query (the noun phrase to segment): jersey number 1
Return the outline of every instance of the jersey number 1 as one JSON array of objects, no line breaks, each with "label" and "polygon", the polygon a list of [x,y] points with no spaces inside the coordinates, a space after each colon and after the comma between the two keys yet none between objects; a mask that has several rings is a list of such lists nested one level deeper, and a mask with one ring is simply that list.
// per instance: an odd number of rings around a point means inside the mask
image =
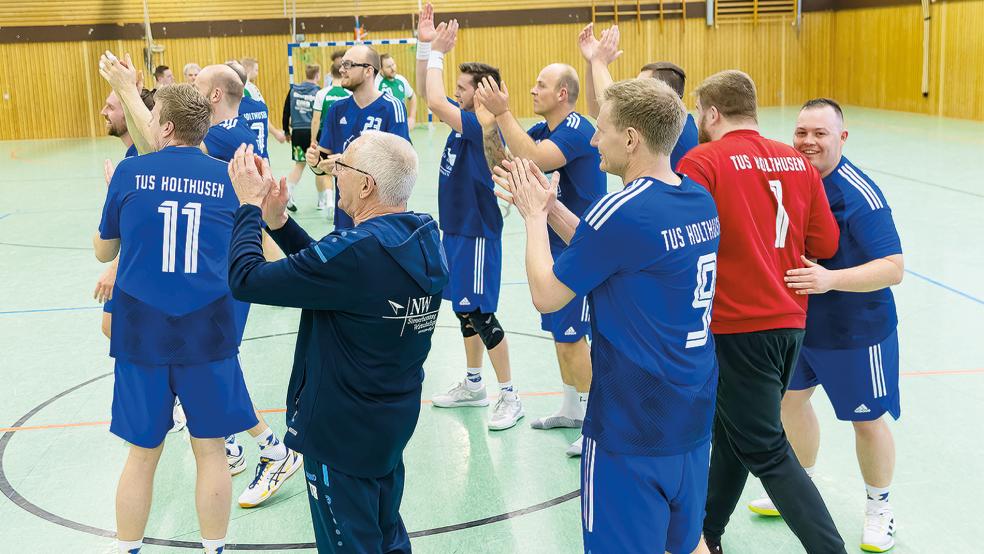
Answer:
[{"label": "jersey number 1", "polygon": [[769,180],[770,188],[777,201],[777,207],[775,227],[776,235],[774,248],[784,248],[789,226],[789,218],[783,204],[782,189],[781,181],[777,180]]},{"label": "jersey number 1", "polygon": [[[163,201],[157,212],[163,214],[164,218],[163,233],[163,251],[162,272],[175,273],[176,237],[178,222],[178,201]],[[185,204],[180,213],[187,216],[187,229],[185,247],[184,273],[197,273],[198,249],[198,240],[202,207],[200,203],[193,202]]]},{"label": "jersey number 1", "polygon": [[716,281],[716,252],[700,256],[697,263],[697,286],[694,291],[694,299],[691,305],[696,309],[703,309],[702,322],[702,330],[687,333],[685,348],[692,348],[704,346],[707,342],[711,320],[711,311]]}]

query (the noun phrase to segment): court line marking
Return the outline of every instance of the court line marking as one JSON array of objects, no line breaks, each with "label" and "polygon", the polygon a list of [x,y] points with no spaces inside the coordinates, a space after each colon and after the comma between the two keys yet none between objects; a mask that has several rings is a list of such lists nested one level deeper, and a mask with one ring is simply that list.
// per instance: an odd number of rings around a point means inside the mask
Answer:
[{"label": "court line marking", "polygon": [[972,191],[951,187],[898,174],[867,166],[858,166],[867,172],[871,172],[878,173],[914,183],[962,194],[980,198],[984,198],[984,194],[977,193]]},{"label": "court line marking", "polygon": [[22,314],[47,312],[68,311],[91,310],[104,308],[101,305],[99,306],[76,307],[54,308],[33,309],[21,310],[0,311],[0,315]]},{"label": "court line marking", "polygon": [[959,290],[927,276],[909,269],[904,269],[905,272],[924,280],[932,284],[954,293],[979,304],[984,304],[984,301],[972,295]]}]

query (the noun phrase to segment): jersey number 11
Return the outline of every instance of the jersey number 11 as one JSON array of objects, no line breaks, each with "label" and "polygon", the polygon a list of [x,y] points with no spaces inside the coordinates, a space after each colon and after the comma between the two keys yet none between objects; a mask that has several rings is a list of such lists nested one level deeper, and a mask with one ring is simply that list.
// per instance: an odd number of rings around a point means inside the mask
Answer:
[{"label": "jersey number 11", "polygon": [[[158,212],[164,215],[163,236],[163,249],[162,272],[169,273],[175,272],[176,237],[178,222],[178,201],[163,201],[158,208]],[[180,214],[187,215],[187,228],[184,257],[184,273],[197,273],[198,249],[198,240],[202,208],[201,204],[196,202],[186,203]]]}]

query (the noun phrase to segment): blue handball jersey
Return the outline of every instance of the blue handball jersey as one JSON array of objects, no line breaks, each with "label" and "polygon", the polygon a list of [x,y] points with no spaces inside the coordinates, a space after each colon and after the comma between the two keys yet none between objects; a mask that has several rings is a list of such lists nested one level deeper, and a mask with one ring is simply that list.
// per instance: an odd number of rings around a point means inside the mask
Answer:
[{"label": "blue handball jersey", "polygon": [[228,280],[228,254],[234,215],[239,203],[228,177],[227,164],[206,155],[195,147],[169,146],[161,151],[123,160],[116,169],[110,184],[99,229],[101,239],[120,239],[121,248],[114,297],[112,333],[110,354],[119,360],[152,365],[205,363],[234,356],[238,349],[238,332]]},{"label": "blue handball jersey", "polygon": [[[339,100],[332,104],[324,115],[325,126],[318,145],[335,153],[343,153],[350,143],[361,135],[363,131],[376,130],[394,134],[410,140],[405,106],[388,92],[384,92],[381,96],[365,107],[360,107],[352,96]],[[353,220],[338,207],[338,192],[336,187],[336,198],[334,220],[336,229],[350,228],[354,226]]]},{"label": "blue handball jersey", "polygon": [[[872,180],[843,156],[835,170],[822,180],[832,212],[841,231],[837,253],[832,258],[817,262],[828,269],[834,270],[858,266],[880,258],[902,253],[901,242],[885,197]],[[833,291],[810,297],[804,344],[813,348],[830,349],[849,349],[865,347],[880,343],[897,328],[897,315],[893,293],[887,288],[864,293]]]},{"label": "blue handball jersey", "polygon": [[268,148],[268,127],[269,113],[267,105],[263,101],[244,96],[240,104],[239,111],[240,119],[242,119],[250,130],[256,135],[257,153],[265,158],[269,159]]},{"label": "blue handball jersey", "polygon": [[554,263],[554,274],[578,295],[587,294],[591,311],[593,377],[583,432],[610,453],[661,456],[685,453],[709,440],[717,382],[717,366],[713,338],[709,330],[715,283],[720,224],[714,201],[705,188],[686,177],[675,187],[646,176],[594,203],[581,219],[570,244]]},{"label": "blue handball jersey", "polygon": [[126,151],[124,157],[127,158],[134,157],[139,155],[139,153],[135,145],[131,144]]},{"label": "blue handball jersey", "polygon": [[687,114],[686,121],[680,136],[671,153],[671,167],[676,169],[678,162],[693,148],[699,144],[699,135],[694,118],[691,114]]},{"label": "blue handball jersey", "polygon": [[[448,137],[441,159],[438,194],[440,227],[446,233],[470,237],[497,238],[501,236],[503,222],[494,191],[494,185],[484,152],[482,128],[474,112],[461,110],[462,129],[460,133],[453,130]],[[448,99],[453,105],[458,106],[455,101]]]},{"label": "blue handball jersey", "polygon": [[209,155],[222,161],[229,162],[234,156],[237,149],[243,144],[251,144],[259,150],[257,136],[249,127],[249,123],[240,116],[222,121],[210,127],[203,142],[207,149]]},{"label": "blue handball jersey", "polygon": [[[528,130],[528,135],[537,142],[550,139],[560,149],[567,163],[557,170],[560,174],[558,198],[571,212],[578,216],[582,216],[589,205],[607,192],[607,178],[600,168],[600,158],[597,148],[591,146],[590,142],[595,130],[588,120],[576,112],[572,113],[552,131],[545,122],[538,123]],[[551,249],[555,256],[567,245],[551,229],[549,233]]]}]

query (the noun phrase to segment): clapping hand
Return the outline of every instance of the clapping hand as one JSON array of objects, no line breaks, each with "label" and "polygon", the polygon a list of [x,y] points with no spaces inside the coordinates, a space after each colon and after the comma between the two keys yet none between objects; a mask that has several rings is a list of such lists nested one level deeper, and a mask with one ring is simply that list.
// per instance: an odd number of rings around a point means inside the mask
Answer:
[{"label": "clapping hand", "polygon": [[620,40],[620,34],[617,24],[603,31],[601,35],[601,39],[597,42],[593,55],[592,61],[599,61],[606,65],[609,65],[622,55],[623,51],[618,49]]},{"label": "clapping hand", "polygon": [[436,32],[434,22],[434,11],[432,3],[428,2],[420,13],[417,28],[417,39],[419,43],[429,43],[433,41],[436,36]]},{"label": "clapping hand", "polygon": [[268,168],[264,163],[263,159],[254,153],[253,146],[242,144],[237,150],[229,164],[228,171],[232,184],[241,204],[248,204],[261,207],[267,194],[274,184]]},{"label": "clapping hand", "polygon": [[590,23],[583,28],[578,37],[578,45],[585,60],[590,63],[594,55],[599,42],[593,34],[593,23]]},{"label": "clapping hand", "polygon": [[476,95],[484,107],[495,116],[502,115],[509,110],[509,94],[504,81],[501,87],[490,77],[486,76],[479,85]]},{"label": "clapping hand", "polygon": [[432,43],[432,51],[441,52],[445,54],[451,51],[455,45],[457,33],[459,26],[456,18],[447,23],[442,22],[436,29],[436,35]]},{"label": "clapping hand", "polygon": [[121,91],[127,88],[137,88],[138,76],[129,54],[125,54],[125,59],[122,60],[118,58],[111,52],[107,50],[100,58],[99,63],[99,70],[100,74],[110,85],[115,91]]},{"label": "clapping hand", "polygon": [[496,191],[496,195],[501,199],[517,207],[523,218],[527,221],[541,217],[545,219],[557,197],[559,182],[559,173],[555,173],[552,179],[548,180],[534,162],[526,159],[517,158],[512,160],[504,160],[500,166],[494,169],[493,179],[496,184],[507,192]]}]

